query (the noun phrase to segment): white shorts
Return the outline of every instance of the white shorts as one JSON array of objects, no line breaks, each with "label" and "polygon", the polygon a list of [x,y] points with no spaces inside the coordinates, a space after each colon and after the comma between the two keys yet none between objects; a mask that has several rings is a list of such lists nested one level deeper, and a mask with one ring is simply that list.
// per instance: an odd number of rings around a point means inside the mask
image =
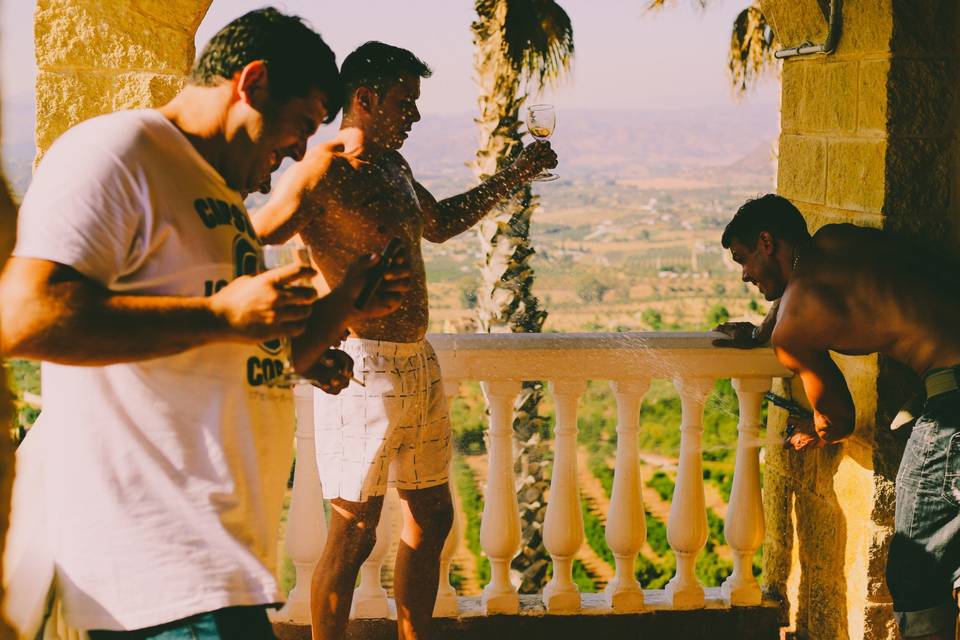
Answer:
[{"label": "white shorts", "polygon": [[315,427],[317,459],[324,497],[363,503],[369,496],[383,496],[388,485],[407,490],[423,489],[444,484],[448,481],[451,430],[447,404],[436,354],[428,342],[402,343],[350,338],[340,347],[354,359],[354,377],[364,382],[365,388],[353,382],[336,396],[315,390]]}]

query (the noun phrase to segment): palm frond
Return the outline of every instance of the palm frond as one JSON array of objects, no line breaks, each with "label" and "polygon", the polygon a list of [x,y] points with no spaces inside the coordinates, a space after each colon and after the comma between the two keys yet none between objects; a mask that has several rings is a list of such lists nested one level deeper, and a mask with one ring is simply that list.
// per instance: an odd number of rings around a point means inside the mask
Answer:
[{"label": "palm frond", "polygon": [[[524,79],[538,88],[554,83],[569,71],[574,52],[573,27],[569,16],[554,0],[506,0],[506,10],[502,24],[505,57]],[[490,4],[492,0],[478,0],[477,4]]]},{"label": "palm frond", "polygon": [[774,66],[775,35],[760,8],[759,0],[755,0],[753,4],[742,11],[734,21],[728,60],[728,64],[734,89],[739,94],[745,93],[758,79],[767,70]]}]

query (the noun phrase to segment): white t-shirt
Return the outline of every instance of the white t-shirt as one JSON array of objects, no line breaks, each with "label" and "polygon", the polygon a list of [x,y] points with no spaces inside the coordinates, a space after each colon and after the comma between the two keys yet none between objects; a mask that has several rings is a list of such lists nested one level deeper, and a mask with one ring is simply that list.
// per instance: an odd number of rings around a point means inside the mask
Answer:
[{"label": "white t-shirt", "polygon": [[[31,520],[20,504],[43,503],[57,590],[63,602],[67,625],[82,629],[137,629],[228,606],[272,603],[281,600],[274,576],[279,517],[292,456],[294,420],[291,392],[265,383],[279,363],[279,342],[264,345],[220,343],[145,361],[97,367],[42,364],[43,412],[21,449],[17,465],[22,477],[43,477],[43,486],[17,486],[12,527]],[[166,118],[153,109],[118,113],[89,120],[66,132],[45,155],[21,208],[15,256],[49,260],[68,265],[112,291],[138,295],[208,296],[238,275],[256,272],[259,244],[240,197]],[[33,532],[33,547],[41,548],[38,532]]]}]

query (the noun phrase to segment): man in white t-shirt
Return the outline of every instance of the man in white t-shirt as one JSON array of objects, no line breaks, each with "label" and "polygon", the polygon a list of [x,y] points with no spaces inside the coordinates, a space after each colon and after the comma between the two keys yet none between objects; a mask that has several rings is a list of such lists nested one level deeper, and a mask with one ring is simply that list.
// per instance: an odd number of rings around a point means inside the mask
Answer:
[{"label": "man in white t-shirt", "polygon": [[[290,390],[273,383],[282,365],[281,338],[304,334],[320,345],[310,359],[296,358],[315,378],[340,379],[347,373],[313,365],[359,315],[352,304],[375,257],[353,264],[350,281],[319,300],[311,288],[290,286],[313,271],[294,264],[257,275],[260,243],[242,203],[249,191],[269,191],[270,176],[284,157],[301,158],[309,136],[338,112],[342,90],[333,52],[301,19],[264,8],[242,16],[219,32],[201,54],[185,89],[161,109],[122,112],[91,119],[66,132],[45,155],[22,205],[16,250],[0,281],[0,349],[8,355],[43,360],[44,412],[20,449],[6,581],[12,594],[5,609],[23,628],[52,580],[69,626],[90,631],[91,638],[244,638],[274,638],[264,608],[281,600],[274,577],[277,530],[292,451],[293,416]],[[395,309],[406,286],[403,267],[391,271],[380,294],[363,314],[386,314]]]}]

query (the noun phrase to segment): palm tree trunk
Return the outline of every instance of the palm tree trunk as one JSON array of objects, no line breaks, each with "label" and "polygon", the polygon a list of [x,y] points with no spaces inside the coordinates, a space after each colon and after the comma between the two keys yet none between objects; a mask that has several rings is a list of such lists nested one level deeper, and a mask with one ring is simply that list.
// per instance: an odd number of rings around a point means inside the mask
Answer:
[{"label": "palm tree trunk", "polygon": [[[540,332],[547,315],[532,292],[534,276],[530,263],[534,251],[528,234],[536,202],[529,185],[525,185],[497,207],[477,228],[484,257],[482,281],[477,293],[478,328],[480,332]],[[475,68],[481,88],[479,126],[480,142],[473,168],[481,181],[511,164],[522,150],[519,115],[526,96],[520,94],[520,77],[502,57],[501,25],[507,5],[502,1],[489,18],[480,17],[473,25],[475,49]],[[516,404],[513,424],[520,481],[518,493],[522,533],[522,550],[511,566],[523,576],[520,591],[524,593],[538,593],[545,582],[549,559],[542,542],[542,526],[546,509],[544,493],[548,486],[550,450],[543,441],[548,431],[547,423],[538,410],[542,394],[542,382],[526,382]]]}]

